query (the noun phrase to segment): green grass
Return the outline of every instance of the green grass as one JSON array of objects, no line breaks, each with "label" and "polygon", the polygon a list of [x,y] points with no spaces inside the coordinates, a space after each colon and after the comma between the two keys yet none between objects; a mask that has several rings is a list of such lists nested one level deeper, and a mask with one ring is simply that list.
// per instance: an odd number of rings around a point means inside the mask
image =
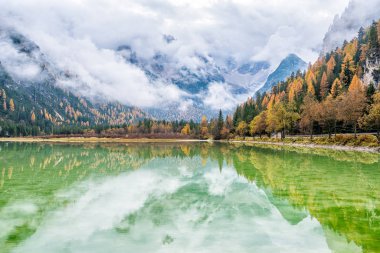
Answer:
[{"label": "green grass", "polygon": [[314,136],[312,140],[308,137],[304,136],[301,137],[297,136],[289,136],[284,139],[277,138],[261,137],[245,137],[247,138],[239,137],[232,139],[238,141],[245,141],[277,143],[285,143],[292,144],[290,143],[301,144],[306,144],[327,145],[331,146],[333,145],[355,147],[380,147],[379,141],[376,136],[371,134],[367,134],[359,135],[355,138],[355,136],[351,134],[339,134],[335,136],[334,135],[330,138],[327,136]]}]

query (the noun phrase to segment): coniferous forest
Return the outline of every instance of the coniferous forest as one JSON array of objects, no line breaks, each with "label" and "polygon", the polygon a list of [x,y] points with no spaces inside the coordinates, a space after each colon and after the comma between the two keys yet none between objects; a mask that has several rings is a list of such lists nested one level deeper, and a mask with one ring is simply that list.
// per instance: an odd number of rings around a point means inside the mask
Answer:
[{"label": "coniferous forest", "polygon": [[0,136],[74,135],[97,136],[161,137],[166,138],[232,139],[237,137],[256,136],[260,137],[278,135],[283,138],[289,135],[325,135],[331,138],[332,134],[349,133],[357,134],[363,132],[375,132],[380,139],[380,93],[379,89],[380,73],[380,22],[374,21],[370,27],[359,29],[357,37],[349,42],[345,41],[342,46],[319,57],[315,63],[309,65],[306,71],[293,73],[287,80],[277,84],[267,93],[258,93],[236,108],[232,115],[224,115],[221,110],[217,118],[209,119],[202,115],[201,122],[180,120],[175,121],[157,120],[146,117],[147,115],[137,109],[123,106],[119,104],[109,105],[93,105],[90,101],[47,84],[45,86],[54,91],[53,105],[42,102],[47,98],[36,88],[29,88],[29,94],[20,94],[7,88],[7,76],[3,77],[0,92],[1,107]]}]

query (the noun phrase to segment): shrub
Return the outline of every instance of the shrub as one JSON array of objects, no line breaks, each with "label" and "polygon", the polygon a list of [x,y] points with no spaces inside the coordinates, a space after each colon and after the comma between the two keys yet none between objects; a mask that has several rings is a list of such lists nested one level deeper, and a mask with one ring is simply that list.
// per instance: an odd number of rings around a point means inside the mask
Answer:
[{"label": "shrub", "polygon": [[358,139],[360,143],[360,145],[365,146],[376,146],[378,145],[378,141],[376,136],[372,135],[365,134],[367,135],[360,135],[359,134]]}]

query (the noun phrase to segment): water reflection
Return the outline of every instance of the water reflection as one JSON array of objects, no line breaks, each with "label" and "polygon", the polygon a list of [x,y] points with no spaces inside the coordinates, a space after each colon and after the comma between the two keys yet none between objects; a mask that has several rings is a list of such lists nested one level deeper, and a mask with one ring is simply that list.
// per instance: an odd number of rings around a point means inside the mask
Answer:
[{"label": "water reflection", "polygon": [[101,252],[119,243],[120,252],[133,251],[177,252],[181,249],[185,252],[239,251],[282,252],[380,252],[380,176],[379,155],[375,154],[310,149],[253,147],[239,144],[204,144],[101,145],[1,144],[0,159],[1,180],[0,189],[0,251],[9,252],[39,252],[43,251],[56,252]]}]

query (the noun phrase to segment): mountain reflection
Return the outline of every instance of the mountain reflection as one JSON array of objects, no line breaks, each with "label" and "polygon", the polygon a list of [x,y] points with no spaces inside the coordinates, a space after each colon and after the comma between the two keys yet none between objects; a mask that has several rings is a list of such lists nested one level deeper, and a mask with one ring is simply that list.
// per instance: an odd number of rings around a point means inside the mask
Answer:
[{"label": "mountain reflection", "polygon": [[0,233],[0,247],[3,243],[7,252],[34,233],[36,228],[29,224],[39,224],[48,211],[66,205],[66,201],[57,201],[57,192],[69,191],[71,186],[88,178],[115,176],[138,169],[147,164],[155,165],[155,161],[178,161],[190,159],[194,170],[201,169],[210,163],[216,165],[222,173],[224,166],[233,166],[239,175],[244,177],[264,191],[270,201],[290,224],[297,224],[310,214],[322,225],[330,249],[336,253],[336,238],[361,248],[363,252],[380,252],[380,167],[378,154],[277,147],[273,148],[235,144],[213,144],[209,143],[179,144],[141,144],[119,145],[106,144],[96,145],[32,144],[2,143],[0,147],[0,168],[1,172],[0,191],[0,220],[9,217],[4,214],[9,205],[25,199],[37,199],[40,204],[37,211],[26,215],[7,233]]}]

